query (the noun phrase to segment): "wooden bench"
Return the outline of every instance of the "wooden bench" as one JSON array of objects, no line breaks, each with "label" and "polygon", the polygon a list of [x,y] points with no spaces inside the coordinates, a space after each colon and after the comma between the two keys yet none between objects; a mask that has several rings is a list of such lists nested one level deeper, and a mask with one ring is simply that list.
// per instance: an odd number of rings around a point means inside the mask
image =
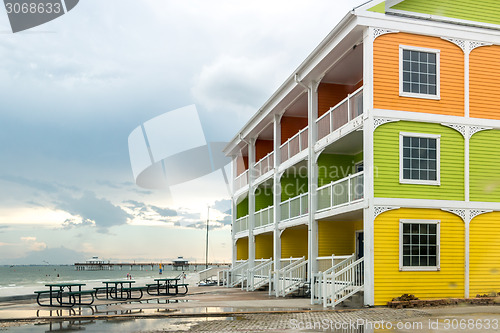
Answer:
[{"label": "wooden bench", "polygon": [[[73,291],[67,292],[67,296],[68,294],[73,300],[73,305],[92,305],[94,301],[94,294],[97,292],[94,290],[84,290],[80,291]],[[91,298],[90,302],[85,303],[81,301],[81,296],[83,295],[89,295],[92,297]],[[78,296],[78,303],[76,300]]]}]

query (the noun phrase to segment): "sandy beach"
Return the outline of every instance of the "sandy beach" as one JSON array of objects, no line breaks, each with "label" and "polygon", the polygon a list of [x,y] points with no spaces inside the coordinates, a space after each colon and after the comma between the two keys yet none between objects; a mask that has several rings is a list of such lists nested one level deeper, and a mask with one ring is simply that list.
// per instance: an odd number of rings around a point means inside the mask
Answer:
[{"label": "sandy beach", "polygon": [[43,308],[37,305],[35,299],[3,301],[0,305],[0,330],[11,332],[47,332],[84,330],[90,332],[174,332],[178,331],[207,332],[283,332],[306,331],[357,332],[500,332],[500,306],[454,306],[414,309],[390,309],[383,307],[355,309],[344,309],[326,310],[321,306],[311,304],[308,298],[277,298],[262,291],[250,292],[213,286],[215,287],[192,287],[187,296],[165,297],[145,297],[139,301],[123,301],[125,302],[99,300],[91,306],[76,307],[71,309]]}]

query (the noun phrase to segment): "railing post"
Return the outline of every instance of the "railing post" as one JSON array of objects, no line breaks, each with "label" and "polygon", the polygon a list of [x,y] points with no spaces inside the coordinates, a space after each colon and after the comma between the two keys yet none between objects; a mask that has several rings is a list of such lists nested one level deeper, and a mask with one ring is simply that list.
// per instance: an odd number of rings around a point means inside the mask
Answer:
[{"label": "railing post", "polygon": [[348,111],[348,123],[351,119],[351,98],[352,94],[348,94],[347,101],[348,109],[347,107]]}]

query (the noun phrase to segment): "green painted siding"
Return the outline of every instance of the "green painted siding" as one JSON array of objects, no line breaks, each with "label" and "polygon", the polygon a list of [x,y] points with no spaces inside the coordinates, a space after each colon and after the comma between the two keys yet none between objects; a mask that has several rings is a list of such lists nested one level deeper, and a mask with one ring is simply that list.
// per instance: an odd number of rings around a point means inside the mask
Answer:
[{"label": "green painted siding", "polygon": [[249,214],[248,197],[244,199],[238,204],[237,205],[237,219],[245,216]]},{"label": "green painted siding", "polygon": [[[375,197],[432,199],[453,200],[464,200],[464,140],[460,133],[450,128],[437,124],[400,121],[382,125],[377,128],[374,134],[374,187]],[[399,132],[425,133],[441,135],[440,144],[441,165],[440,172],[441,186],[431,185],[399,184]]]},{"label": "green painted siding", "polygon": [[390,8],[394,9],[439,16],[493,24],[500,24],[500,1],[496,0],[442,0],[438,1],[434,0],[406,0]]},{"label": "green painted siding", "polygon": [[346,177],[350,174],[356,173],[355,168],[355,164],[363,160],[363,153],[361,152],[355,155],[326,154],[321,154],[318,160],[318,187],[326,185],[332,182]]},{"label": "green painted siding", "polygon": [[273,198],[272,187],[269,187],[259,186],[256,191],[255,194],[255,212],[273,205]]},{"label": "green painted siding", "polygon": [[500,130],[489,130],[479,132],[473,135],[470,142],[470,201],[500,202],[500,144]]},{"label": "green painted siding", "polygon": [[377,12],[385,14],[385,2],[386,1],[382,2],[369,9],[368,10],[368,11]]},{"label": "green painted siding", "polygon": [[299,195],[308,192],[308,181],[307,176],[284,175],[281,179],[281,187],[282,191],[281,196],[281,200],[282,202]]}]

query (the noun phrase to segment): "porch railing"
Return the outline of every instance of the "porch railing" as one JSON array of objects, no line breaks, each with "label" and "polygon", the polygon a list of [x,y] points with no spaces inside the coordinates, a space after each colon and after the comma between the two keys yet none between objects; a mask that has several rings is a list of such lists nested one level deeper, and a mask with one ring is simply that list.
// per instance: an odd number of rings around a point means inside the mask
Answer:
[{"label": "porch railing", "polygon": [[360,115],[363,113],[363,86],[348,96],[346,98],[336,105],[323,115],[317,119],[318,133],[318,140],[326,136]]},{"label": "porch railing", "polygon": [[285,221],[300,217],[308,214],[308,193],[304,193],[280,203],[281,215],[281,221]]},{"label": "porch railing", "polygon": [[274,210],[273,205],[269,207],[265,208],[255,213],[255,217],[254,221],[255,225],[255,228],[268,225],[273,223],[274,222],[274,218],[273,213],[274,215]]},{"label": "porch railing", "polygon": [[262,259],[259,261],[255,259],[255,265],[252,269],[248,269],[247,274],[247,291],[253,291],[267,284],[270,285],[272,268],[274,263],[272,258],[268,259]]},{"label": "porch railing", "polygon": [[323,307],[334,307],[364,288],[364,258],[360,258],[343,268],[335,272],[332,272],[328,274],[324,273],[323,276]]},{"label": "porch railing", "polygon": [[248,185],[248,174],[249,174],[248,170],[245,170],[245,171],[234,179],[234,191],[236,191],[242,188],[247,185]]},{"label": "porch railing", "polygon": [[268,154],[257,162],[256,162],[254,166],[255,178],[257,178],[263,175],[274,168],[274,152],[271,152]]},{"label": "porch railing", "polygon": [[247,277],[247,273],[248,265],[249,264],[248,260],[244,260],[246,261],[241,262],[228,271],[228,275],[227,280],[228,287],[233,287],[239,284],[243,285],[243,284]]},{"label": "porch railing", "polygon": [[290,138],[284,143],[280,146],[281,158],[281,162],[285,161],[307,148],[308,148],[308,128],[307,126],[301,130],[296,134]]},{"label": "porch railing", "polygon": [[281,296],[284,297],[299,288],[301,284],[305,282],[307,278],[307,261],[304,257],[296,259],[289,264],[276,272],[276,295],[277,297]]},{"label": "porch railing", "polygon": [[234,229],[236,233],[248,230],[248,215],[245,216],[240,218],[235,221],[234,225]]},{"label": "porch railing", "polygon": [[324,284],[326,280],[325,275],[331,274],[339,271],[352,264],[355,260],[355,254],[350,255],[340,256],[333,255],[330,257],[317,257],[318,265],[318,273],[313,274],[311,286],[311,300],[312,304],[322,304],[323,302],[325,288]]},{"label": "porch railing", "polygon": [[363,198],[364,188],[363,180],[364,178],[364,172],[362,171],[318,188],[317,192],[318,196],[318,211],[320,211],[359,200]]}]

